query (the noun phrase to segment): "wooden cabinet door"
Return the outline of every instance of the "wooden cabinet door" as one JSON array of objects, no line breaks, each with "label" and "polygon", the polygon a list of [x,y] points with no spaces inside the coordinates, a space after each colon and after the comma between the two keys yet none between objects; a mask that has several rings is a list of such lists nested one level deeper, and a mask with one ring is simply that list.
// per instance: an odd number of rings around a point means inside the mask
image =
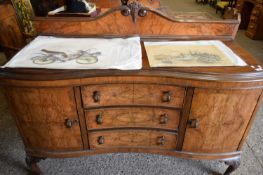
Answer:
[{"label": "wooden cabinet door", "polygon": [[195,152],[208,153],[217,153],[237,151],[242,138],[250,121],[251,117],[259,99],[261,93],[261,89],[247,90],[218,90],[196,89],[194,93],[189,119],[197,119],[199,123],[199,128],[193,128],[187,127],[184,141],[183,146],[183,151]]},{"label": "wooden cabinet door", "polygon": [[26,147],[33,149],[52,150],[79,150],[83,148],[79,123],[74,123],[71,128],[66,127],[65,121],[68,119],[78,119],[78,115],[76,111],[76,107],[73,89],[71,88],[10,88],[6,89],[11,111],[16,120],[16,122],[26,145]]}]

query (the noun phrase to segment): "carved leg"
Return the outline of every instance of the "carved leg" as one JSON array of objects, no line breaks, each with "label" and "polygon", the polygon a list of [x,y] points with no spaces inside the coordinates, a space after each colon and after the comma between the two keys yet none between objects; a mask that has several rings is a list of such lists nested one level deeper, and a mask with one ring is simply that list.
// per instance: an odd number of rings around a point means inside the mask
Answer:
[{"label": "carved leg", "polygon": [[38,165],[36,164],[42,160],[46,159],[44,158],[31,156],[27,154],[26,157],[25,161],[26,161],[27,166],[32,174],[37,175],[43,175],[43,174],[40,169]]},{"label": "carved leg", "polygon": [[225,164],[228,165],[229,165],[229,166],[225,172],[224,175],[229,175],[234,171],[240,166],[241,161],[240,157],[237,157],[232,159],[226,160],[225,159]]}]

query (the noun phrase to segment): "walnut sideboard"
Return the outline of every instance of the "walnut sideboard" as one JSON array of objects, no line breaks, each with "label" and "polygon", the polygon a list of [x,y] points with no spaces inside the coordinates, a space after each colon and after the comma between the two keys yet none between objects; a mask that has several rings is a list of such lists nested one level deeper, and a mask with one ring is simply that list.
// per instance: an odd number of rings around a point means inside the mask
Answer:
[{"label": "walnut sideboard", "polygon": [[[224,174],[228,174],[237,168],[240,164],[241,148],[247,136],[257,110],[260,105],[260,100],[262,95],[263,75],[262,71],[255,71],[251,66],[241,67],[209,68],[149,68],[145,50],[143,50],[143,69],[135,71],[103,70],[52,70],[30,69],[0,69],[1,85],[5,87],[5,92],[9,103],[10,109],[23,140],[27,154],[26,161],[32,171],[40,173],[36,163],[40,160],[46,158],[61,158],[117,152],[141,152],[176,156],[180,158],[218,160],[223,160],[230,166]],[[248,53],[232,42],[226,42],[227,45],[250,65],[259,64]]]},{"label": "walnut sideboard", "polygon": [[234,171],[240,164],[241,150],[260,105],[263,87],[263,76],[262,65],[243,49],[233,42],[240,22],[240,14],[234,14],[232,19],[218,21],[193,19],[189,16],[189,20],[174,16],[168,16],[163,13],[145,6],[135,1],[128,2],[94,18],[76,17],[63,18],[59,17],[39,17],[34,19],[34,24],[38,33],[45,35],[56,35],[86,37],[123,37],[139,35],[143,41],[152,40],[181,40],[214,39],[221,40],[246,62],[248,66],[238,67],[172,68],[150,68],[142,42],[143,68],[140,70],[129,71],[111,70],[59,70],[0,68],[0,85],[4,87],[9,106],[24,143],[26,154],[26,162],[32,172],[42,173],[36,164],[42,159],[49,158],[61,158],[117,152],[137,152],[167,155],[190,159],[222,160],[229,165],[225,173],[227,175]]}]

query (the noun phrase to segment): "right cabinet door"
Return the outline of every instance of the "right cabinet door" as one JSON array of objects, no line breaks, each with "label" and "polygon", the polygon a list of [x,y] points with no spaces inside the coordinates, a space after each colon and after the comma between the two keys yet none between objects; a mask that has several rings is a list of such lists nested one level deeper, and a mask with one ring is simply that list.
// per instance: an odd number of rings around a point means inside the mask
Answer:
[{"label": "right cabinet door", "polygon": [[217,90],[199,89],[195,89],[190,112],[189,120],[194,119],[199,122],[199,126],[195,128],[188,125],[186,129],[185,137],[183,147],[183,151],[195,152],[204,153],[216,153],[229,152],[236,151],[245,132],[259,99],[261,93],[261,89],[243,90]]}]

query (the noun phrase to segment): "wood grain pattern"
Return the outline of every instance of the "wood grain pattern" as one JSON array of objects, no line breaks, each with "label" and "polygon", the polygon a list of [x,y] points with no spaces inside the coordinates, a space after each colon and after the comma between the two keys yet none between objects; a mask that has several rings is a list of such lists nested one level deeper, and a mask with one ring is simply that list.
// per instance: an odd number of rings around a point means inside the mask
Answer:
[{"label": "wood grain pattern", "polygon": [[184,141],[183,147],[183,151],[199,152],[214,153],[229,152],[234,151],[238,149],[239,143],[246,129],[248,123],[256,105],[259,97],[262,91],[261,89],[249,90],[215,90],[195,89],[194,95],[190,114],[189,119],[197,119],[199,122],[199,128],[187,128]]},{"label": "wood grain pattern", "polygon": [[34,150],[27,148],[25,148],[25,150],[28,154],[33,155],[52,158],[68,158],[85,156],[89,156],[101,154],[118,153],[145,153],[162,155],[169,156],[174,156],[178,158],[190,159],[197,160],[225,160],[237,157],[239,157],[243,153],[240,151],[231,152],[223,153],[203,153],[185,152],[173,150],[159,149],[158,147],[149,149],[149,148],[128,147],[122,148],[113,148],[93,149],[91,150],[73,151],[62,152],[58,151],[52,151]]},{"label": "wood grain pattern", "polygon": [[[88,1],[91,2],[96,3],[96,6],[100,8],[112,8],[117,7],[121,5],[121,1],[119,0],[92,0]],[[160,3],[159,0],[138,0],[138,2],[139,2],[145,6],[153,8],[158,8],[160,7]]]},{"label": "wood grain pattern", "polygon": [[136,23],[133,22],[131,17],[122,15],[119,9],[112,9],[106,15],[104,14],[95,18],[80,18],[82,17],[74,18],[75,17],[61,18],[58,17],[54,18],[43,18],[39,17],[34,19],[35,26],[38,33],[49,35],[78,36],[106,36],[124,36],[139,35],[143,38],[155,37],[160,38],[164,37],[167,38],[185,38],[198,37],[201,39],[207,38],[214,39],[218,39],[233,40],[235,35],[236,29],[240,22],[240,19],[212,21],[198,21],[192,20],[180,21],[176,21],[157,12],[153,11],[149,11],[145,17],[139,17]]},{"label": "wood grain pattern", "polygon": [[117,7],[121,5],[121,1],[115,0],[90,0],[89,2],[95,3],[98,8],[112,8]]},{"label": "wood grain pattern", "polygon": [[[93,107],[96,106],[105,106],[109,105],[113,106],[118,105],[129,105],[133,104],[133,84],[118,84],[114,85],[101,85],[89,86],[85,86],[81,87],[82,95],[82,99],[84,107],[85,108]],[[101,93],[100,94],[100,100],[97,102],[94,101],[93,96],[95,92]]]},{"label": "wood grain pattern", "polygon": [[83,147],[84,149],[88,149],[89,148],[88,137],[88,133],[85,121],[85,116],[83,108],[82,109],[81,93],[80,87],[74,87],[74,93],[76,105],[79,121],[79,123],[81,131],[82,139],[83,143]]},{"label": "wood grain pattern", "polygon": [[[146,147],[150,148],[169,149],[174,149],[176,145],[176,135],[172,133],[156,131],[134,130],[122,130],[118,131],[114,131],[94,132],[90,132],[89,137],[90,145],[91,149],[109,148],[128,147]],[[98,140],[102,135],[104,138],[104,143],[99,145]],[[164,137],[164,144],[162,145],[158,143],[160,138],[160,137]]]},{"label": "wood grain pattern", "polygon": [[239,150],[241,150],[245,142],[250,131],[254,121],[257,115],[257,113],[260,109],[262,105],[263,93],[263,92],[262,90],[260,97],[258,98],[256,107],[254,109],[253,113],[247,126],[244,134],[239,144],[238,149]]},{"label": "wood grain pattern", "polygon": [[[143,84],[145,85],[135,84],[110,84],[106,85],[82,86],[82,98],[84,107],[87,108],[99,106],[112,106],[121,105],[119,106],[128,105],[139,105],[154,106],[158,106],[175,107],[180,108],[182,105],[185,93],[185,88],[178,87],[174,86],[156,85],[151,85]],[[171,92],[170,96],[171,100],[167,102],[163,102],[163,98],[166,92]],[[97,103],[94,99],[94,93],[99,93],[100,99]]]},{"label": "wood grain pattern", "polygon": [[231,23],[226,24],[222,23],[211,23],[208,21],[203,21],[199,23],[186,22],[180,21],[182,22],[173,22],[161,17],[153,13],[149,12],[147,16],[138,20],[139,32],[137,32],[143,36],[151,35],[149,36],[159,35],[157,36],[166,35],[174,36],[172,35],[181,36],[185,36],[189,37],[194,36],[226,36],[233,33],[234,30],[236,25],[237,25],[238,21],[233,21],[232,25]]},{"label": "wood grain pattern", "polygon": [[[166,129],[177,130],[180,118],[180,111],[167,109],[157,108],[153,108],[131,107],[129,108],[109,108],[89,110],[85,111],[86,123],[88,129],[102,129],[109,128],[130,127],[134,127],[155,128],[159,128]],[[99,116],[103,122],[97,122]]]},{"label": "wood grain pattern", "polygon": [[184,100],[183,111],[182,109],[180,123],[179,125],[178,138],[176,150],[182,150],[182,148],[185,136],[186,129],[189,116],[191,108],[193,96],[195,88],[191,87],[188,87],[186,92],[186,96]]},{"label": "wood grain pattern", "polygon": [[1,32],[0,38],[0,42],[1,44],[4,48],[5,53],[8,59],[9,59],[19,50],[23,47],[24,47],[26,43],[24,37],[21,32],[17,20],[16,16],[15,11],[10,2],[8,3],[0,4],[0,34]]},{"label": "wood grain pattern", "polygon": [[66,128],[65,123],[65,119],[78,119],[78,115],[76,111],[76,107],[75,103],[73,90],[70,88],[37,89],[33,88],[9,88],[6,89],[10,103],[10,107],[19,123],[23,135],[25,139],[26,146],[33,149],[54,150],[81,150],[83,147],[81,137],[79,124],[75,124],[70,128]]},{"label": "wood grain pattern", "polygon": [[[134,84],[134,104],[139,105],[150,105],[159,106],[174,107],[181,108],[182,106],[185,94],[185,88],[181,87],[164,85],[160,85]],[[166,95],[165,93],[170,93],[170,101],[164,102],[163,99]]]}]

